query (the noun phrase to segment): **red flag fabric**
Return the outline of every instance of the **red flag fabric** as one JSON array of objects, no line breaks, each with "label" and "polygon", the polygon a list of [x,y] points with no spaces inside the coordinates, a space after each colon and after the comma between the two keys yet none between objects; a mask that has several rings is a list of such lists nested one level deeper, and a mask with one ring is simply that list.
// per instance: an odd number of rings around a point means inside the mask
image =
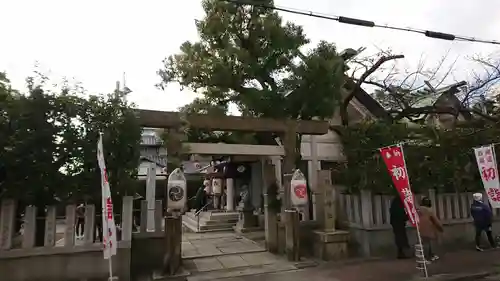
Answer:
[{"label": "red flag fabric", "polygon": [[385,147],[380,149],[381,155],[385,163],[389,173],[393,181],[393,183],[403,202],[404,207],[409,219],[414,227],[419,221],[418,215],[416,211],[413,193],[412,193],[404,157],[403,147],[400,145],[394,145],[396,146]]}]

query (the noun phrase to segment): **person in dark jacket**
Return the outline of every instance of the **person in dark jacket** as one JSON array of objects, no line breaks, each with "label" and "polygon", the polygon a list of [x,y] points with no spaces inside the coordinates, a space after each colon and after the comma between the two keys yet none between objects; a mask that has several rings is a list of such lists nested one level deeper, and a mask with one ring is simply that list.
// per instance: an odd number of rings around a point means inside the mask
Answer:
[{"label": "person in dark jacket", "polygon": [[203,185],[198,188],[195,198],[196,204],[196,212],[200,211],[205,205],[206,203],[206,199],[207,195],[205,191],[205,186]]},{"label": "person in dark jacket", "polygon": [[409,244],[406,229],[406,222],[408,221],[408,217],[405,211],[402,200],[398,194],[391,200],[390,213],[390,221],[393,231],[396,245],[397,249],[397,259],[403,259],[408,257],[405,253],[406,250],[409,249]]},{"label": "person in dark jacket", "polygon": [[492,235],[492,210],[488,205],[483,202],[483,197],[481,193],[474,193],[473,196],[473,202],[470,209],[471,215],[473,218],[475,229],[475,235],[476,251],[484,251],[480,246],[481,239],[481,235],[483,231],[486,233],[489,242],[492,248],[496,248],[496,245]]}]

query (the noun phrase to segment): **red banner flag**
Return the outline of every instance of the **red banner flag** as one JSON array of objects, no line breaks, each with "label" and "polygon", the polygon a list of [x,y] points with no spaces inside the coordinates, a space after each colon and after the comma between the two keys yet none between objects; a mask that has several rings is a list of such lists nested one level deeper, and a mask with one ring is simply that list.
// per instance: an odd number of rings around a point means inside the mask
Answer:
[{"label": "red banner flag", "polygon": [[385,147],[380,149],[380,152],[383,159],[392,178],[394,185],[402,200],[404,204],[404,207],[409,219],[414,227],[419,221],[418,215],[416,211],[413,193],[412,193],[404,157],[403,148],[400,144],[395,146]]}]

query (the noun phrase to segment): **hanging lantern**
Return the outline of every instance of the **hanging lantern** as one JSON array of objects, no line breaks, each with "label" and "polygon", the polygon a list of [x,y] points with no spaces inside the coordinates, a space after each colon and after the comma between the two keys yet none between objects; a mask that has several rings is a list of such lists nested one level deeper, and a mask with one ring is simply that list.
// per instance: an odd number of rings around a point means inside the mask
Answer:
[{"label": "hanging lantern", "polygon": [[186,179],[181,169],[177,168],[170,174],[168,178],[167,189],[167,208],[173,210],[180,210],[184,209],[186,202]]},{"label": "hanging lantern", "polygon": [[307,204],[308,202],[307,186],[307,182],[305,177],[303,173],[298,169],[293,173],[290,186],[291,190],[290,195],[291,193],[291,201],[292,205],[297,206],[303,206]]}]

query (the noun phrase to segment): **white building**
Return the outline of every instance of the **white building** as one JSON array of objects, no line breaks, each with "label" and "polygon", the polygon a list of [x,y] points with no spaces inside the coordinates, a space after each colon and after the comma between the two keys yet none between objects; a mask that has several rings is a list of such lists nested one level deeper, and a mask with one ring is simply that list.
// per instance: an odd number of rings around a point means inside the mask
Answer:
[{"label": "white building", "polygon": [[140,158],[141,160],[138,170],[138,175],[139,179],[146,179],[147,171],[150,163],[155,163],[157,168],[156,169],[157,179],[165,179],[166,174],[167,160],[167,152],[165,147],[163,147],[163,141],[155,129],[149,128],[144,128],[142,133],[141,140]]}]

